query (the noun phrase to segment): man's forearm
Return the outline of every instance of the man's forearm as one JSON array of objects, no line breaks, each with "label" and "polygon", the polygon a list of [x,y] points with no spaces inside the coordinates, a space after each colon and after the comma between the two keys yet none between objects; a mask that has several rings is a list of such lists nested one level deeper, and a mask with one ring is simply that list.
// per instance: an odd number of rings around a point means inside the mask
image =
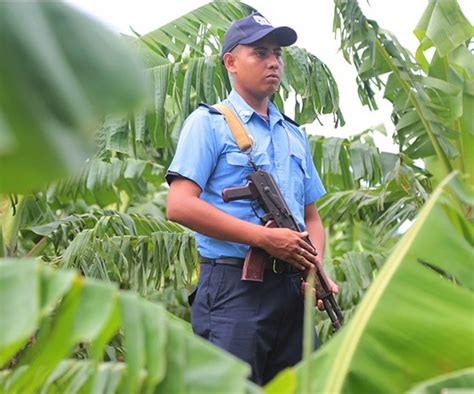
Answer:
[{"label": "man's forearm", "polygon": [[[311,247],[303,240],[308,233],[300,233],[287,228],[270,228],[242,220],[232,216],[216,208],[199,198],[201,190],[197,184],[187,179],[180,179],[173,180],[168,194],[167,217],[172,220],[200,233],[216,239],[244,244],[264,249],[269,254],[277,258],[290,263],[299,269],[310,268],[314,263],[315,258],[311,253]],[[306,254],[302,255],[301,250],[308,250]]]},{"label": "man's forearm", "polygon": [[[315,207],[310,213],[306,215],[305,219],[306,229],[308,231],[309,237],[315,248],[318,254],[318,258],[322,265],[323,262],[326,241],[326,237],[323,225],[319,215]],[[305,208],[305,212],[308,213],[306,209]]]},{"label": "man's forearm", "polygon": [[325,234],[324,229],[320,223],[316,222],[306,223],[310,239],[317,251],[319,260],[323,262],[324,253],[325,247]]},{"label": "man's forearm", "polygon": [[173,216],[169,217],[170,220],[175,221],[191,229],[200,233],[216,239],[245,244],[261,247],[261,239],[264,235],[264,227],[236,218],[216,208],[199,198],[200,197],[189,197],[182,201],[174,211]]}]

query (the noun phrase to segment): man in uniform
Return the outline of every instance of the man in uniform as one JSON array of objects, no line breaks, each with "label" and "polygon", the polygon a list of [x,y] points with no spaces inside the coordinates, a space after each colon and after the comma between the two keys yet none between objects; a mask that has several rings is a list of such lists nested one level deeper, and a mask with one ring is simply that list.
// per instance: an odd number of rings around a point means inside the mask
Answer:
[{"label": "man in uniform", "polygon": [[[263,227],[250,200],[238,200],[226,203],[222,200],[221,193],[224,187],[243,185],[252,170],[247,155],[241,152],[224,117],[220,112],[209,106],[201,106],[189,116],[183,127],[175,156],[166,176],[170,186],[167,209],[168,218],[196,231],[196,241],[201,260],[200,276],[196,290],[191,296],[191,319],[194,332],[249,363],[252,368],[251,380],[261,385],[269,381],[277,372],[300,361],[302,354],[303,320],[303,300],[300,271],[313,267],[317,259],[323,259],[325,235],[321,220],[314,203],[325,191],[313,163],[306,137],[295,123],[280,113],[270,99],[278,88],[283,70],[280,47],[292,45],[297,39],[296,31],[288,27],[274,27],[261,15],[257,13],[234,22],[224,36],[222,60],[232,80],[233,90],[223,102],[235,113],[253,140],[252,157],[257,166],[272,173],[300,228],[306,229],[300,233],[289,229]],[[249,245],[261,248],[276,259],[268,260],[263,283],[241,281],[242,266]],[[312,247],[303,240],[307,235],[318,252],[317,258],[313,253]],[[331,291],[337,292],[337,286],[331,282]],[[318,341],[315,334],[315,349]]]}]

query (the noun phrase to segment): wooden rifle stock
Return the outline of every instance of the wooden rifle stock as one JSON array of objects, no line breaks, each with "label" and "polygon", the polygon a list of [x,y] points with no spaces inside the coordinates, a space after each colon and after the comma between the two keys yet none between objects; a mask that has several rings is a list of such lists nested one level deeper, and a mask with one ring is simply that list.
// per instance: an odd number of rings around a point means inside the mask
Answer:
[{"label": "wooden rifle stock", "polygon": [[[271,257],[266,251],[260,248],[254,247],[250,247],[246,255],[243,267],[241,279],[245,281],[250,281],[263,282],[264,276],[265,266],[267,262]],[[265,227],[277,227],[274,221],[269,220],[265,225]]]},{"label": "wooden rifle stock", "polygon": [[260,248],[254,247],[250,247],[250,248],[246,255],[243,267],[242,272],[241,280],[248,281],[263,282],[264,276],[264,272],[266,263],[270,257],[268,253],[264,250]]}]

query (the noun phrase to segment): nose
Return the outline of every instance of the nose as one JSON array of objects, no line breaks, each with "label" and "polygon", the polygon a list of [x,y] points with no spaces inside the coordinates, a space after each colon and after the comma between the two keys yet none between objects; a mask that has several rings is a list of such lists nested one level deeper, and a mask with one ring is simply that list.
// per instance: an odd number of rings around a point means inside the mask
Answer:
[{"label": "nose", "polygon": [[281,65],[281,61],[279,55],[275,54],[276,53],[271,53],[269,56],[269,68],[276,69],[278,69]]}]

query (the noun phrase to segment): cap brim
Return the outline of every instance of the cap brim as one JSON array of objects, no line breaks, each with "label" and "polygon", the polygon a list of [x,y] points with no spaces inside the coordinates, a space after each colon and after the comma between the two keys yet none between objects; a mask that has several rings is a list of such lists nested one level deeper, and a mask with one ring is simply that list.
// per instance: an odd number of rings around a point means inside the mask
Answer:
[{"label": "cap brim", "polygon": [[243,44],[246,45],[251,44],[271,34],[274,36],[280,46],[284,47],[289,46],[296,42],[297,38],[297,34],[296,31],[289,27],[285,26],[279,27],[270,27],[267,29],[263,29],[259,31],[253,35],[249,37],[244,40],[239,41],[239,44]]}]

